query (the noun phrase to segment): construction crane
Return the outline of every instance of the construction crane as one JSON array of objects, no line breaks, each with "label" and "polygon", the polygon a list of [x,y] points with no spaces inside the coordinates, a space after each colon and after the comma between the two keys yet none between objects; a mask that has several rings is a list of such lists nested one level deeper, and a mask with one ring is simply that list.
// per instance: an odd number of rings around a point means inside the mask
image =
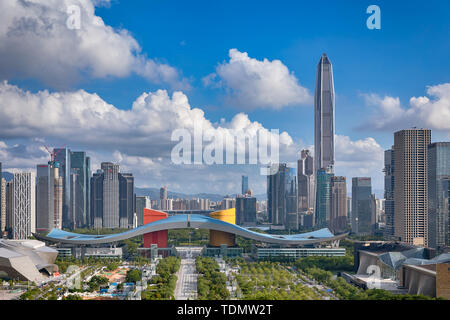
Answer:
[{"label": "construction crane", "polygon": [[64,149],[66,145],[62,146],[64,147],[59,148],[59,150],[55,152],[55,148],[53,148],[53,151],[49,151],[51,150],[45,145],[43,145],[44,147],[50,155],[51,160],[49,161],[52,163],[54,163],[56,161],[56,157],[58,153],[62,151],[62,149]]}]

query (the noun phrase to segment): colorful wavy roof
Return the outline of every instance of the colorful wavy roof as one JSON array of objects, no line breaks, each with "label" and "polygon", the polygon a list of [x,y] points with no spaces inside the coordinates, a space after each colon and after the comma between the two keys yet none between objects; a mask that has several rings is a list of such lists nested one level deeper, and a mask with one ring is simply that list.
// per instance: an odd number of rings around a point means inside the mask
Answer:
[{"label": "colorful wavy roof", "polygon": [[152,232],[163,230],[191,228],[208,229],[232,233],[250,239],[262,242],[284,245],[304,245],[317,243],[337,240],[346,236],[346,234],[336,236],[326,228],[311,232],[299,234],[287,235],[274,235],[255,232],[234,224],[232,224],[206,216],[194,214],[182,214],[167,217],[169,218],[160,220],[120,233],[113,234],[93,235],[79,234],[65,231],[58,229],[52,229],[48,236],[34,235],[39,238],[48,241],[73,244],[99,244],[115,242]]}]

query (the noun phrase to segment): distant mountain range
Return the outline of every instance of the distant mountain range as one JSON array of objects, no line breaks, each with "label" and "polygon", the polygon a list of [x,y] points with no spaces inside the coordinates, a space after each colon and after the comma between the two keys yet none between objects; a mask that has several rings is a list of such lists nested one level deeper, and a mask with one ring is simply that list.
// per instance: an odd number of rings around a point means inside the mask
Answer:
[{"label": "distant mountain range", "polygon": [[[190,199],[198,198],[203,199],[208,199],[211,201],[221,201],[226,195],[204,193],[190,194],[175,192],[168,191],[168,198]],[[135,191],[136,195],[141,196],[149,196],[153,200],[160,199],[160,190],[157,188],[141,188],[135,187]],[[2,177],[7,181],[11,181],[13,178],[13,174],[9,172],[3,170]],[[382,199],[384,198],[384,190],[377,189],[373,189],[372,192],[375,193],[377,198]],[[254,195],[258,201],[262,201],[267,200],[267,194],[257,194],[259,195]],[[236,193],[231,195],[227,195],[233,198],[236,197]],[[351,192],[349,192],[347,196],[351,197]],[[351,185],[349,191],[351,191]]]},{"label": "distant mountain range", "polygon": [[[226,195],[204,193],[190,194],[168,191],[168,198],[190,199],[198,198],[203,199],[208,199],[215,202],[223,200]],[[149,196],[153,200],[160,199],[160,189],[156,188],[141,188],[135,187],[135,192],[137,196]],[[258,201],[266,200],[266,194],[255,195]],[[231,197],[236,197],[236,194],[227,195]]]}]

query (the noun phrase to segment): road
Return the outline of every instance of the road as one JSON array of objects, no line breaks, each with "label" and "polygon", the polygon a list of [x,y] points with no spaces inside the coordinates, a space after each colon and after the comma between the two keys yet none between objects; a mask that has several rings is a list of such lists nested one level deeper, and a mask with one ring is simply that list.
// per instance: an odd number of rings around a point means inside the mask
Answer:
[{"label": "road", "polygon": [[196,270],[195,263],[195,257],[200,254],[202,248],[192,247],[177,247],[177,250],[180,254],[181,259],[181,263],[180,268],[177,274],[177,282],[175,290],[175,300],[192,300],[197,298],[197,282],[198,274]]}]

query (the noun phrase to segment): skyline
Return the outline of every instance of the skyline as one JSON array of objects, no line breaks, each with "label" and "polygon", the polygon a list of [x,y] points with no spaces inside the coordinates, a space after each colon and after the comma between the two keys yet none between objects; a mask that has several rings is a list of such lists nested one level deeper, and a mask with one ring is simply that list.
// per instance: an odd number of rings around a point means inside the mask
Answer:
[{"label": "skyline", "polygon": [[[381,1],[382,30],[368,30],[365,25],[367,3],[352,6],[329,3],[320,11],[337,27],[332,31],[314,22],[319,5],[284,3],[285,7],[276,7],[272,13],[283,15],[283,19],[263,20],[269,13],[260,8],[254,15],[246,15],[251,9],[248,4],[242,5],[234,17],[229,9],[219,4],[205,6],[213,12],[219,7],[223,10],[209,30],[200,34],[187,30],[179,33],[180,40],[175,43],[177,24],[195,16],[195,4],[185,10],[186,16],[171,27],[156,16],[167,9],[164,4],[141,4],[142,11],[128,4],[113,3],[95,8],[95,15],[103,19],[104,25],[94,25],[83,19],[80,31],[90,30],[89,34],[67,29],[65,25],[66,13],[61,4],[50,4],[44,11],[52,20],[53,33],[37,34],[13,19],[26,13],[33,17],[33,8],[21,8],[17,1],[1,4],[3,12],[9,11],[8,19],[0,19],[2,46],[0,79],[7,80],[0,85],[1,128],[0,133],[0,160],[8,172],[11,168],[35,170],[35,165],[48,160],[43,144],[59,147],[64,145],[73,150],[84,150],[91,156],[93,173],[103,161],[118,162],[124,170],[134,172],[137,187],[158,187],[166,184],[171,191],[185,192],[239,193],[242,174],[248,176],[255,194],[265,193],[265,177],[259,176],[257,166],[174,166],[166,156],[170,149],[170,131],[200,121],[209,126],[235,132],[240,129],[249,132],[254,128],[277,129],[285,133],[281,142],[281,162],[297,162],[301,149],[313,146],[313,93],[317,60],[325,51],[333,62],[336,94],[336,174],[347,178],[367,176],[372,178],[374,190],[383,190],[383,152],[393,144],[393,132],[414,126],[433,129],[433,142],[442,141],[449,137],[450,81],[444,70],[449,61],[442,58],[450,51],[445,40],[449,22],[439,17],[449,4],[435,3],[435,9],[423,8],[419,2],[408,8]],[[256,23],[250,32],[257,36],[249,37],[249,31],[231,28],[229,33],[212,41],[221,21],[232,18],[238,23]],[[429,28],[412,39],[420,25],[403,23],[426,12]],[[27,38],[27,45],[34,45],[35,56],[26,56],[16,51],[26,49],[18,43]],[[95,18],[90,1],[86,1],[82,17]],[[209,15],[203,15],[188,30],[210,20]],[[377,57],[381,49],[394,49],[389,56]],[[58,51],[60,43],[74,52]],[[38,26],[45,26],[45,20],[35,19]],[[424,50],[413,50],[419,43]],[[279,86],[274,86],[273,79],[278,79]],[[150,30],[160,30],[162,34],[155,34]],[[434,31],[433,38],[425,37]],[[19,62],[29,69],[18,67]],[[266,25],[264,21],[278,22]],[[272,46],[263,45],[272,40]],[[182,10],[172,13],[178,16]]]}]

